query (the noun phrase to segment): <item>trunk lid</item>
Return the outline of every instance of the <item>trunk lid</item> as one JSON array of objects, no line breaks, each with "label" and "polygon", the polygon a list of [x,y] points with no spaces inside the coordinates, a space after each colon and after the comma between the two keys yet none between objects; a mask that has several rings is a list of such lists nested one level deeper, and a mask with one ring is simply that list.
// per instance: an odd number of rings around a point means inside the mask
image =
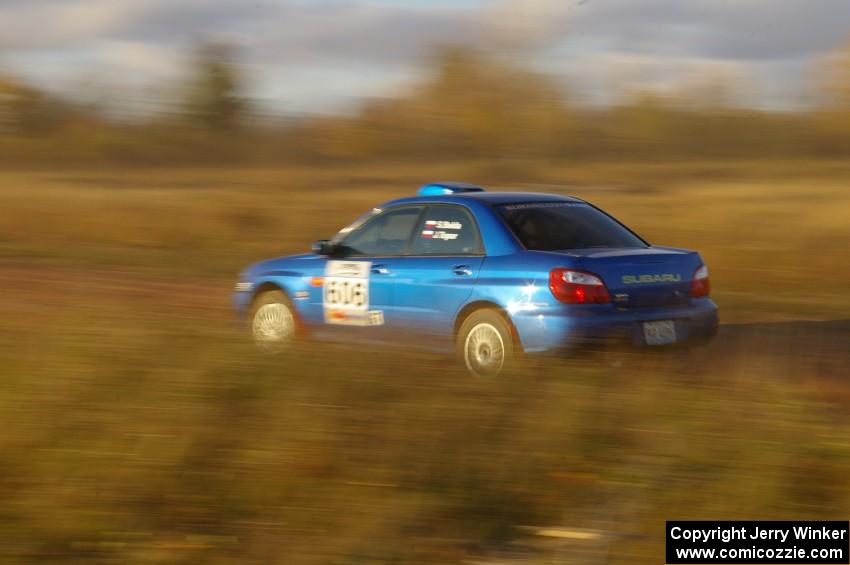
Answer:
[{"label": "trunk lid", "polygon": [[629,309],[688,305],[691,281],[694,271],[702,264],[698,253],[682,249],[663,247],[649,247],[644,248],[593,248],[569,251],[570,255],[578,259],[582,269],[597,274],[604,280],[615,306]]}]

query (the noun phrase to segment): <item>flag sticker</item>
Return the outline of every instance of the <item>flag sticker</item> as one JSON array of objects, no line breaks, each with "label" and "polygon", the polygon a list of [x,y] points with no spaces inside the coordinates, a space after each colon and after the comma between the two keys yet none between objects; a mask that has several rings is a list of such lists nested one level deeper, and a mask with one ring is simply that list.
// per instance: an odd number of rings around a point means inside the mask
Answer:
[{"label": "flag sticker", "polygon": [[454,230],[458,230],[462,229],[462,223],[454,221],[432,220],[426,220],[425,225],[426,229]]},{"label": "flag sticker", "polygon": [[444,240],[454,240],[458,238],[458,233],[451,230],[461,230],[463,227],[462,222],[442,220],[426,220],[424,224],[424,228],[421,232],[421,238]]},{"label": "flag sticker", "polygon": [[452,232],[448,232],[440,230],[423,230],[421,233],[421,238],[429,239],[446,240],[454,240],[458,238],[458,233]]}]

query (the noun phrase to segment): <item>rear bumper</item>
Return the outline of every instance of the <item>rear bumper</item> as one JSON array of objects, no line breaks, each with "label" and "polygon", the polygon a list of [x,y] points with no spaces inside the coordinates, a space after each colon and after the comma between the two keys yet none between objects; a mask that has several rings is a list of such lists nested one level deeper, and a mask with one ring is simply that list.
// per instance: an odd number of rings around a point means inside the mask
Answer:
[{"label": "rear bumper", "polygon": [[708,343],[717,332],[719,320],[717,305],[708,298],[691,299],[688,306],[626,310],[617,309],[613,304],[597,305],[566,305],[554,311],[538,312],[521,312],[513,315],[512,319],[525,352],[563,352],[567,353],[606,346],[613,343],[647,348],[643,332],[643,322],[671,320],[675,323],[676,341],[673,346],[690,347]]}]

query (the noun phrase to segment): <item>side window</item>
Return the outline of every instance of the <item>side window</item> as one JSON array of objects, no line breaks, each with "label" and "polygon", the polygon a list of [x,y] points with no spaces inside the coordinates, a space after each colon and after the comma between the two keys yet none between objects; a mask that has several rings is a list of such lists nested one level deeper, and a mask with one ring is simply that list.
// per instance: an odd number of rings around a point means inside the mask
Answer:
[{"label": "side window", "polygon": [[421,206],[391,209],[378,215],[348,235],[343,242],[348,252],[353,255],[368,256],[385,256],[400,255],[405,252],[407,243],[422,210]]},{"label": "side window", "polygon": [[477,227],[470,213],[463,208],[456,206],[429,206],[418,225],[415,233],[411,250],[411,255],[462,255],[477,254],[482,251],[481,242]]}]

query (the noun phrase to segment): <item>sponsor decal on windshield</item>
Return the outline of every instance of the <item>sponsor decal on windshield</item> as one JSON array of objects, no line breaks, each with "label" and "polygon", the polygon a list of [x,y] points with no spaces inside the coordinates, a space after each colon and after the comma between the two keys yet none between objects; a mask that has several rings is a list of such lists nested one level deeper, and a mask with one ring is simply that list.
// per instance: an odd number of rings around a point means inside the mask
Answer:
[{"label": "sponsor decal on windshield", "polygon": [[537,203],[525,203],[504,205],[503,210],[518,210],[527,209],[548,208],[571,207],[584,207],[588,204],[581,202],[541,202]]}]

